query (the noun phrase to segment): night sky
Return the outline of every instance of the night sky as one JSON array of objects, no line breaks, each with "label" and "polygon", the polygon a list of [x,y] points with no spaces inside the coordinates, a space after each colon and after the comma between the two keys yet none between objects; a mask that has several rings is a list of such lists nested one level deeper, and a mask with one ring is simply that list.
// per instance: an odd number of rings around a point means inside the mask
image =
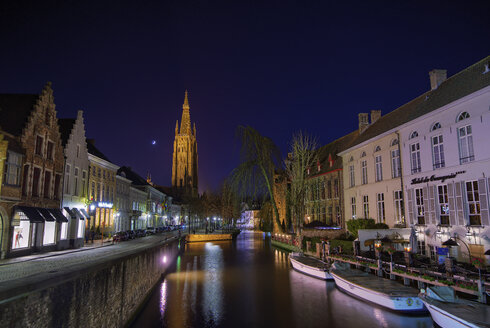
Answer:
[{"label": "night sky", "polygon": [[170,185],[175,120],[180,120],[185,88],[189,91],[191,121],[196,122],[198,141],[200,190],[215,189],[239,161],[239,144],[234,135],[237,125],[250,125],[274,140],[285,154],[293,132],[303,130],[317,137],[320,144],[325,144],[357,128],[357,113],[379,108],[385,114],[430,89],[428,72],[435,68],[447,69],[450,76],[490,54],[490,1],[440,1],[232,1],[117,1],[117,5],[99,1],[33,1],[0,1],[0,93],[39,93],[47,80],[52,82],[59,117],[74,117],[78,109],[84,109],[88,138],[96,138],[96,146],[118,165],[128,165],[145,177],[148,170],[157,184]]}]

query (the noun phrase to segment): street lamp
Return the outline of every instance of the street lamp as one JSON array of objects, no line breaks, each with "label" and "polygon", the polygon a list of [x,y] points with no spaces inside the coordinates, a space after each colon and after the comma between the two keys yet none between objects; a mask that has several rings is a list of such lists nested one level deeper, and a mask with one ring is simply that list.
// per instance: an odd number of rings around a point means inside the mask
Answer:
[{"label": "street lamp", "polygon": [[404,253],[407,270],[411,265],[411,255],[410,253],[412,248],[408,245],[404,247],[404,249],[405,253]]},{"label": "street lamp", "polygon": [[460,238],[455,234],[454,237],[450,237],[447,241],[443,242],[442,245],[445,246],[453,247],[460,246],[456,240],[457,239],[463,243],[468,251],[469,261],[471,264],[471,253],[469,248],[467,244]]},{"label": "street lamp", "polygon": [[375,248],[375,254],[377,258],[378,276],[382,277],[382,273],[381,254],[381,248],[382,244],[381,240],[375,240],[374,244]]}]

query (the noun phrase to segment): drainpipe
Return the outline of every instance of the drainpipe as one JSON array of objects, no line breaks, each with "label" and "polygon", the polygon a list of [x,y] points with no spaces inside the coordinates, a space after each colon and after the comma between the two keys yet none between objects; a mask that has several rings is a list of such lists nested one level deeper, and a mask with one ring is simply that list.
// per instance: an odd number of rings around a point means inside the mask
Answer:
[{"label": "drainpipe", "polygon": [[404,187],[403,178],[402,163],[401,159],[402,159],[401,140],[400,135],[398,131],[394,132],[396,133],[398,141],[399,158],[400,162],[400,175],[401,189],[403,200],[403,205],[404,203],[403,210],[403,215],[405,222],[406,227],[407,225],[407,218],[405,214],[407,204],[408,204],[405,200]]}]

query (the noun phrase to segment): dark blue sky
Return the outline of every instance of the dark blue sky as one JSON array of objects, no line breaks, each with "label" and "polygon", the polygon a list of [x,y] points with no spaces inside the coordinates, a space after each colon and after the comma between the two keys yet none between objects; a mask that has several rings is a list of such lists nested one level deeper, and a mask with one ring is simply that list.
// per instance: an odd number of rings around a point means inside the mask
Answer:
[{"label": "dark blue sky", "polygon": [[131,166],[143,176],[150,170],[155,183],[170,185],[172,148],[175,120],[180,119],[185,88],[189,90],[191,120],[197,124],[199,160],[200,190],[215,188],[238,162],[238,145],[234,132],[238,125],[250,125],[271,138],[286,152],[292,133],[300,129],[316,136],[323,145],[357,128],[357,113],[379,108],[385,114],[430,88],[428,73],[433,68],[447,69],[450,76],[490,54],[490,1],[459,1],[293,1],[276,1],[118,1],[116,5],[101,1],[33,1],[1,1],[0,9],[0,93],[39,93],[46,81],[52,81],[59,117],[74,117],[78,108],[85,111],[87,136],[96,139],[96,144],[115,164]]}]

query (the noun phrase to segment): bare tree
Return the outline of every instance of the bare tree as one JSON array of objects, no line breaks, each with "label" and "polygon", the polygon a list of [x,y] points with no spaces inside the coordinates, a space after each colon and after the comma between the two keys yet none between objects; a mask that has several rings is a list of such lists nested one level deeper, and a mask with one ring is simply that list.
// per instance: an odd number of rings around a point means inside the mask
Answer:
[{"label": "bare tree", "polygon": [[248,197],[254,197],[257,195],[268,195],[273,209],[275,220],[279,228],[282,231],[279,213],[274,196],[273,190],[274,178],[274,172],[281,168],[281,161],[280,152],[277,146],[268,138],[263,136],[257,131],[251,127],[238,126],[237,133],[242,142],[241,151],[241,162],[238,167],[233,170],[230,176],[231,185],[238,195],[244,199]]},{"label": "bare tree", "polygon": [[292,220],[294,226],[297,234],[299,234],[305,217],[305,205],[307,186],[307,181],[308,169],[312,169],[318,160],[317,144],[316,139],[300,131],[293,136],[290,147],[291,153],[285,161],[286,174],[290,187],[287,191]]}]

